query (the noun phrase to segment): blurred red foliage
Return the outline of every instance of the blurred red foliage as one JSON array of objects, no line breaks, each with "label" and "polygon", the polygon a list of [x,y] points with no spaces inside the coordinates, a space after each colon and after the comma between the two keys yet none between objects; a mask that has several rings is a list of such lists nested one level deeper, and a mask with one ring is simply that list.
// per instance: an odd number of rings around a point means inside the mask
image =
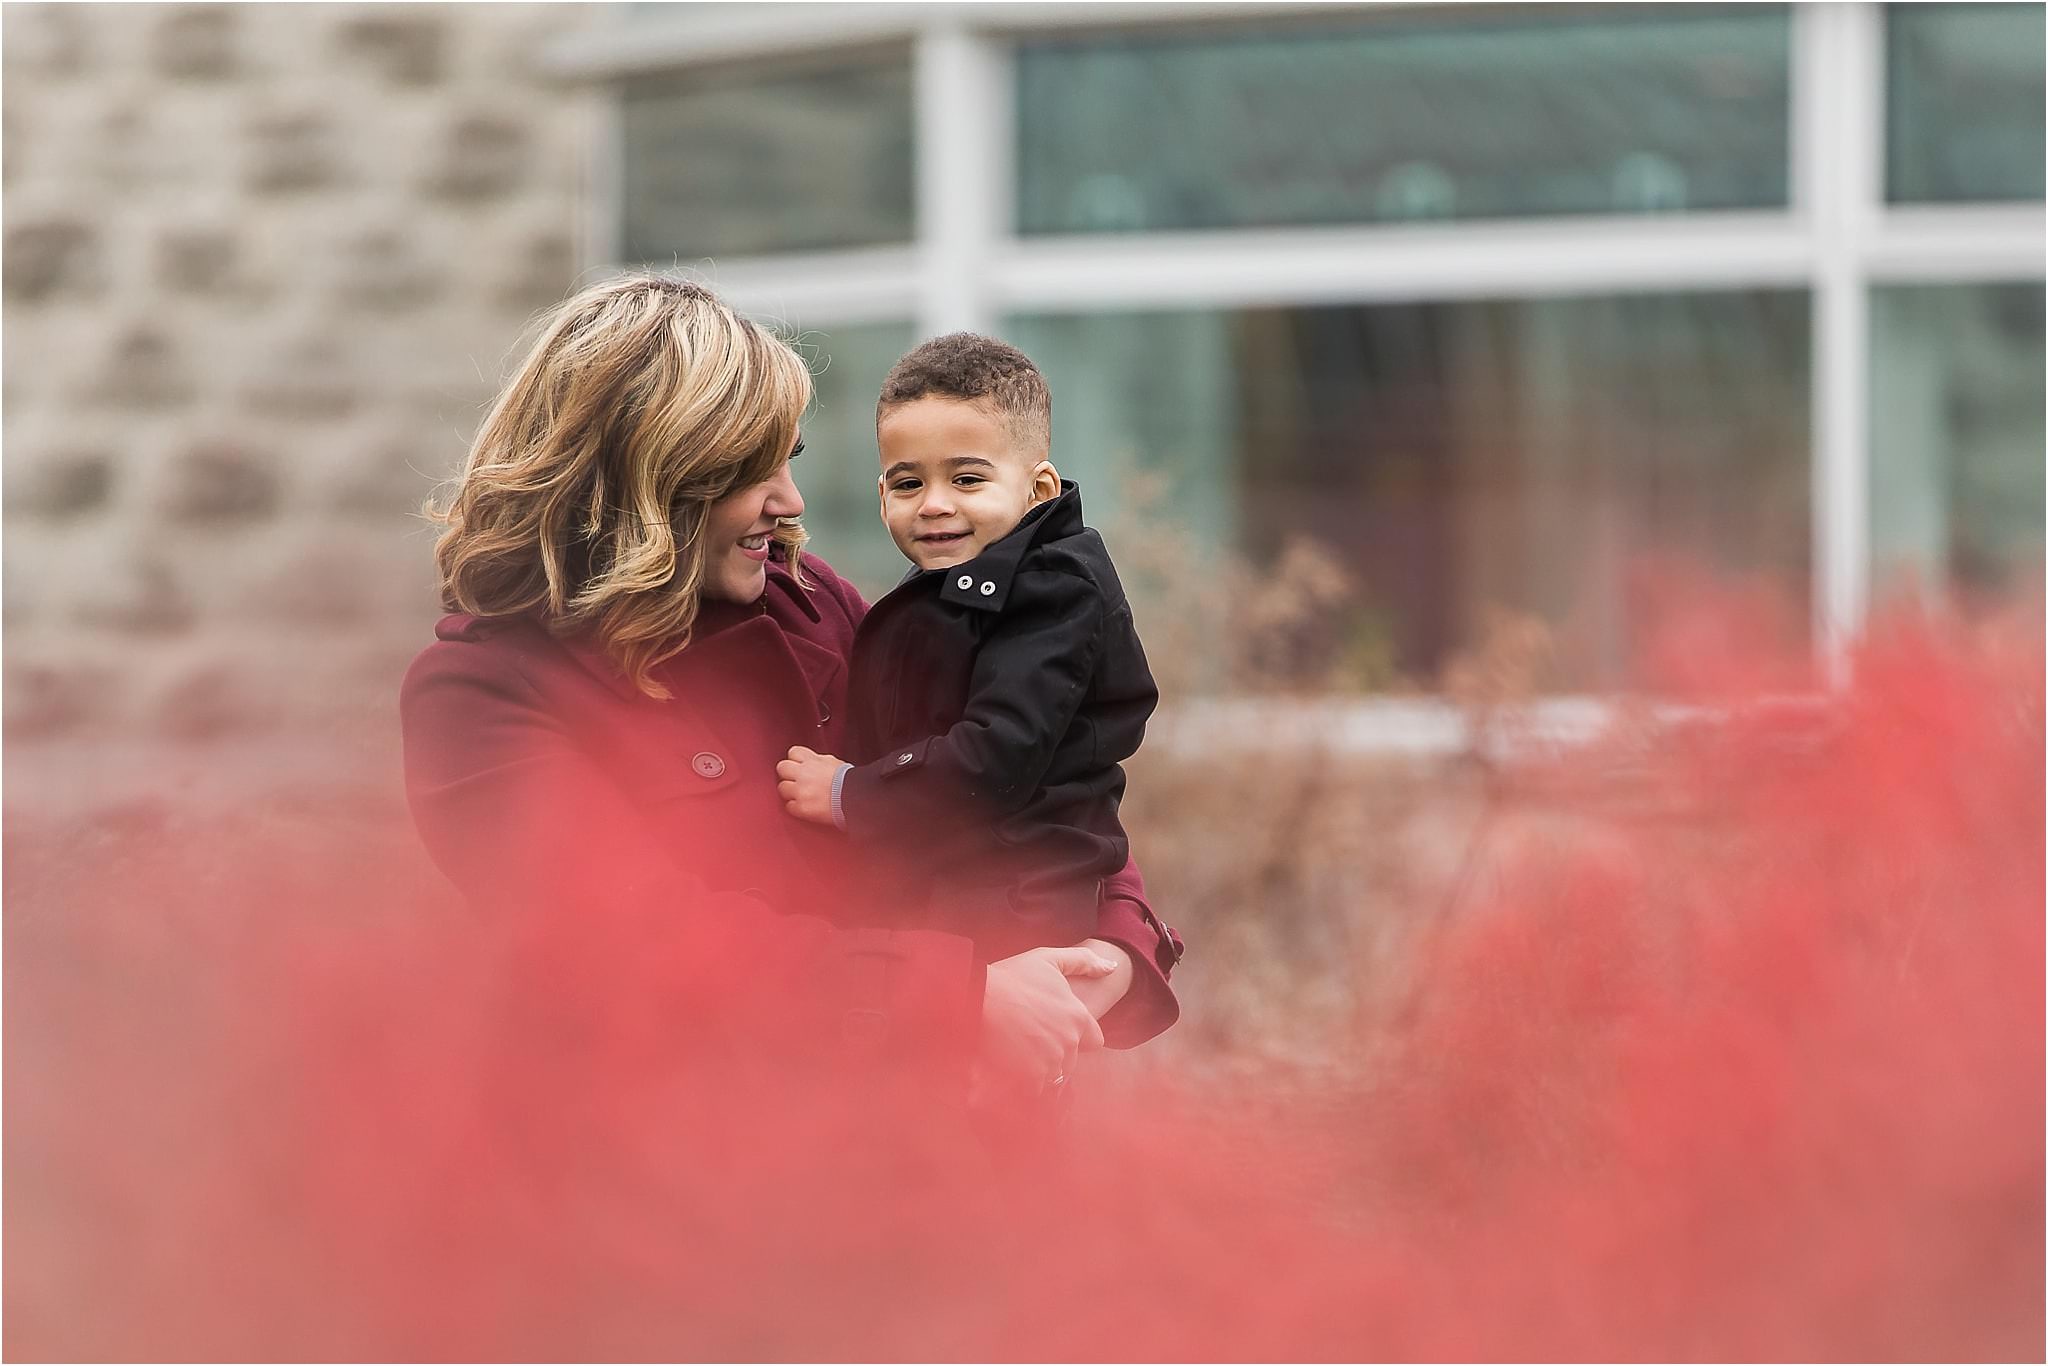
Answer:
[{"label": "blurred red foliage", "polygon": [[1740,603],[1671,601],[1643,676],[1713,711],[1524,763],[1517,775],[1565,810],[1418,940],[1411,1000],[1360,1009],[1355,1069],[1340,1077],[1274,1062],[1244,1082],[1155,1073],[1070,1124],[1049,1152],[980,1139],[913,1079],[764,1059],[747,1046],[772,1008],[724,969],[666,951],[659,915],[628,907],[610,924],[505,925],[453,908],[397,828],[372,820],[280,834],[274,820],[130,812],[128,825],[55,841],[10,830],[7,933],[7,1355],[38,1358],[1105,1359],[2011,1359],[2043,1354],[2043,681],[2041,636],[1898,618],[1874,626],[1843,693],[1791,703],[1781,689],[1800,672],[1744,627]]}]

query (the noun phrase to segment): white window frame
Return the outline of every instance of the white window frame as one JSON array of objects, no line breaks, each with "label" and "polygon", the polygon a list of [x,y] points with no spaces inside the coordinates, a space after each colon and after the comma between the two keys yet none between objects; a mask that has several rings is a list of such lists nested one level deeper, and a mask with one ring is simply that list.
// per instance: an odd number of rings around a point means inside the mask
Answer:
[{"label": "white window frame", "polygon": [[[897,247],[701,261],[696,265],[741,309],[808,329],[910,319],[921,336],[957,329],[992,330],[1005,313],[1533,298],[1571,294],[1799,287],[1812,297],[1813,620],[1821,658],[1836,683],[1867,611],[1870,581],[1869,524],[1870,289],[1876,285],[2043,280],[2048,218],[2041,204],[1888,207],[1883,201],[1884,15],[1876,2],[1792,4],[1790,203],[1783,211],[1165,233],[1018,237],[1014,232],[1013,41],[1031,33],[1386,9],[1385,4],[1163,3],[702,4],[596,27],[551,48],[544,61],[560,77],[596,80],[898,41],[910,44],[914,68],[917,241]],[[615,263],[619,129],[607,120],[593,157],[597,198],[584,265],[597,270]]]}]

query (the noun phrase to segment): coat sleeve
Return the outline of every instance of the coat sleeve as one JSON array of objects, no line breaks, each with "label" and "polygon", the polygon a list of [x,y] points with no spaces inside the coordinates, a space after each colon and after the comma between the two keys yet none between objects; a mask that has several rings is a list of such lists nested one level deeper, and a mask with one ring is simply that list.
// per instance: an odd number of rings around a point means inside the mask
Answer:
[{"label": "coat sleeve", "polygon": [[630,800],[589,761],[537,694],[512,655],[475,642],[443,640],[423,653],[408,675],[401,696],[408,799],[420,834],[434,861],[474,905],[616,940],[623,924],[658,939],[663,960],[678,965],[675,987],[715,995],[721,1030],[742,1029],[759,1044],[800,1056],[839,1048],[843,1040],[910,1059],[964,1062],[977,1042],[983,981],[966,939],[928,931],[843,930],[816,918],[779,914],[749,895],[713,891],[670,857]]},{"label": "coat sleeve", "polygon": [[1180,937],[1151,910],[1136,862],[1129,862],[1106,881],[1098,912],[1097,937],[1122,947],[1132,960],[1134,977],[1125,997],[1099,1021],[1109,1048],[1128,1049],[1155,1037],[1177,1022],[1181,1008],[1167,979],[1184,952]]},{"label": "coat sleeve", "polygon": [[842,797],[847,833],[860,842],[886,839],[931,825],[1001,818],[1027,803],[1036,791],[1085,696],[1102,650],[1107,608],[1095,584],[1079,576],[1047,569],[1021,574],[1013,583],[998,623],[977,650],[961,720],[947,731],[853,768],[845,774]]}]

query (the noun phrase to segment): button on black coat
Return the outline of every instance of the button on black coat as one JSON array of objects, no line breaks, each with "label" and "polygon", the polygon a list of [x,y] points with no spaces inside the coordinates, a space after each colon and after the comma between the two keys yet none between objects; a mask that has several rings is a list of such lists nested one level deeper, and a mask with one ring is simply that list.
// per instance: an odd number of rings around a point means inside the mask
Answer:
[{"label": "button on black coat", "polygon": [[848,772],[842,791],[843,816],[851,838],[889,854],[909,886],[922,886],[932,914],[951,917],[994,958],[1026,948],[1087,937],[1097,881],[1125,864],[1129,845],[1116,811],[1126,782],[1120,764],[1137,750],[1158,697],[1126,599],[1102,538],[1084,524],[1078,488],[1068,481],[1058,496],[1031,510],[1014,530],[967,563],[941,570],[914,571],[871,610],[858,631],[851,659]]}]

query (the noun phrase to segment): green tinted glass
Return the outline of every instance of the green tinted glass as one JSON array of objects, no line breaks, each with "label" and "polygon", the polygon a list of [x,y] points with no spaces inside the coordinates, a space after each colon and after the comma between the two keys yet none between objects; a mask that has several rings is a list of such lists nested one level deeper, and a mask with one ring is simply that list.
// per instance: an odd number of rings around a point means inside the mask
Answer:
[{"label": "green tinted glass", "polygon": [[908,58],[893,58],[804,70],[723,69],[628,84],[622,93],[621,258],[628,263],[665,264],[708,256],[811,250],[907,242],[913,233],[912,106]]},{"label": "green tinted glass", "polygon": [[1885,287],[1874,292],[1871,520],[1873,572],[1879,594],[1919,587],[1975,593],[2038,584],[2043,550],[2044,465],[2048,465],[2048,435],[2044,435],[2044,287],[2032,284]]},{"label": "green tinted glass", "polygon": [[1555,658],[1541,684],[1564,692],[1622,681],[1642,626],[1628,576],[1646,557],[1667,556],[1780,584],[1795,605],[1807,596],[1811,533],[1807,295],[1799,291],[1757,291],[1663,296],[1015,318],[1006,333],[1037,360],[1053,388],[1055,461],[1083,484],[1090,520],[1109,536],[1147,540],[1168,525],[1184,526],[1195,545],[1241,550],[1262,579],[1290,545],[1321,545],[1359,586],[1356,602],[1283,645],[1324,672],[1365,687],[1434,686],[1484,642],[1503,612],[1544,622]]},{"label": "green tinted glass", "polygon": [[1789,23],[1779,7],[1551,15],[1537,9],[1483,9],[1463,16],[1424,6],[1412,16],[1322,19],[1229,32],[1193,31],[1024,42],[1018,49],[1018,229],[1025,233],[1103,232],[1773,207],[1787,203]]},{"label": "green tinted glass", "polygon": [[1914,4],[1887,6],[1887,197],[1894,202],[2040,199],[2044,192],[2044,7],[2039,4]]},{"label": "green tinted glass", "polygon": [[913,328],[907,323],[884,323],[809,331],[789,337],[814,372],[814,403],[804,422],[805,451],[792,470],[805,501],[804,523],[812,539],[808,547],[872,599],[888,589],[908,568],[879,519],[877,487],[879,468],[874,427],[875,402],[887,370],[914,342]]}]

